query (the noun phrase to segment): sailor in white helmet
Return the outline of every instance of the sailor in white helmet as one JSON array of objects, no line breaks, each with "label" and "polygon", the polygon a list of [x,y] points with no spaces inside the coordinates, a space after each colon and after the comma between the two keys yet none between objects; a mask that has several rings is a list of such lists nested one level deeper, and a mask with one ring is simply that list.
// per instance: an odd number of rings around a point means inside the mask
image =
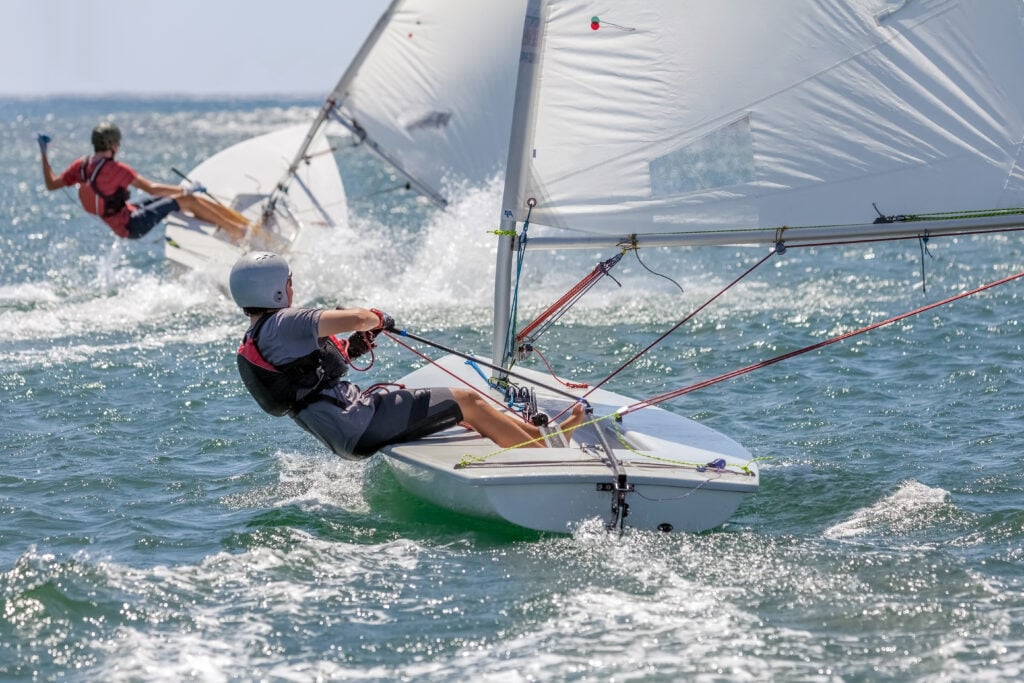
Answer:
[{"label": "sailor in white helmet", "polygon": [[[267,252],[249,252],[233,266],[228,282],[233,299],[249,317],[250,324],[238,352],[238,370],[248,391],[265,411],[276,416],[287,415],[339,456],[354,459],[368,457],[384,445],[417,439],[461,422],[504,448],[530,443],[535,447],[544,445],[537,427],[489,405],[482,396],[468,389],[438,387],[365,392],[345,378],[351,360],[370,351],[379,332],[394,329],[393,317],[376,309],[356,308],[327,309],[293,307],[292,273],[283,256]],[[584,418],[581,405],[561,425],[569,430]],[[347,339],[334,339],[334,335],[351,333]]]}]

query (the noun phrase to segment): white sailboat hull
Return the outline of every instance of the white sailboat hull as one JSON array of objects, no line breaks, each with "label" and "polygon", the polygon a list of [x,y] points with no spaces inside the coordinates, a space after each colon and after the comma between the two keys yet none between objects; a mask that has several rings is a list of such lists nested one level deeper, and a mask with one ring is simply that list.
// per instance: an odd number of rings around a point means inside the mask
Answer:
[{"label": "white sailboat hull", "polygon": [[[228,241],[216,227],[180,213],[172,214],[166,221],[165,255],[174,264],[206,273],[225,286],[231,267],[248,249],[264,249],[285,254],[318,229],[344,225],[347,220],[347,199],[338,169],[325,136],[320,131],[309,148],[310,159],[299,171],[274,214],[262,222],[262,232],[255,234],[248,243],[237,245]],[[264,203],[288,167],[291,156],[303,141],[308,127],[300,124],[246,140],[214,155],[190,171],[188,179],[203,185],[221,203],[242,214],[253,223],[261,222]]]},{"label": "white sailboat hull", "polygon": [[226,240],[216,226],[202,222],[184,214],[175,214],[167,219],[165,231],[165,254],[169,261],[189,271],[197,271],[205,274],[218,283],[226,283],[232,266],[244,252],[240,247]]},{"label": "white sailboat hull", "polygon": [[[585,520],[600,519],[608,526],[665,531],[702,531],[726,524],[747,495],[758,491],[759,476],[751,455],[740,445],[717,432],[688,419],[654,407],[626,415],[619,429],[629,448],[622,444],[611,426],[612,418],[582,427],[574,435],[568,447],[500,449],[494,443],[458,426],[418,441],[385,447],[383,456],[401,485],[409,492],[442,507],[476,517],[500,520],[538,531],[568,533]],[[479,373],[458,356],[446,356],[435,365],[422,368],[400,380],[408,388],[432,386],[465,386],[459,379],[498,398],[498,393],[485,388]],[[588,397],[597,417],[608,415],[633,402],[629,398],[599,389]],[[568,400],[538,387],[538,403],[556,413]],[[599,426],[607,429],[618,469],[609,462],[596,431]],[[515,372],[543,384],[554,385],[552,377],[522,369]],[[706,466],[719,459],[726,461],[724,469]]]}]

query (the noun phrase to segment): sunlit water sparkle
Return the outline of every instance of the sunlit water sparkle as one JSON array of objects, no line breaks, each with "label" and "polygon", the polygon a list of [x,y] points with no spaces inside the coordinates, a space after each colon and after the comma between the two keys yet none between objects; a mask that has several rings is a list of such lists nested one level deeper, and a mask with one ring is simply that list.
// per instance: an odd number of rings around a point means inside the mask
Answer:
[{"label": "sunlit water sparkle", "polygon": [[[596,520],[562,537],[463,518],[405,495],[382,463],[338,460],[292,424],[262,415],[238,383],[233,355],[245,322],[217,285],[201,276],[176,274],[163,259],[160,231],[137,243],[118,242],[61,194],[42,189],[34,135],[43,129],[54,135],[53,160],[60,166],[85,153],[90,127],[111,114],[125,131],[123,159],[165,183],[227,144],[311,117],[318,103],[262,100],[0,100],[0,388],[4,465],[0,473],[0,676],[6,680],[390,680],[1004,681],[1024,676],[1024,563],[1021,457],[1024,387],[1019,284],[1013,284],[665,404],[730,435],[761,458],[762,488],[723,529],[696,535],[607,534]],[[658,394],[837,335],[1022,269],[1024,256],[1019,237],[932,239],[923,293],[916,243],[794,251],[774,259],[615,380],[614,389],[640,397]],[[488,345],[494,221],[501,183],[467,189],[444,216],[406,194],[380,192],[396,183],[361,148],[339,150],[354,215],[351,225],[292,259],[300,302],[382,306],[407,327],[454,348],[476,350]],[[757,250],[719,248],[644,253],[644,264],[682,284],[683,292],[627,255],[615,271],[622,288],[605,280],[543,340],[545,355],[564,374],[596,382],[762,257]],[[611,253],[529,256],[524,309],[535,314]],[[384,345],[366,382],[393,378],[420,362],[399,348]]]}]

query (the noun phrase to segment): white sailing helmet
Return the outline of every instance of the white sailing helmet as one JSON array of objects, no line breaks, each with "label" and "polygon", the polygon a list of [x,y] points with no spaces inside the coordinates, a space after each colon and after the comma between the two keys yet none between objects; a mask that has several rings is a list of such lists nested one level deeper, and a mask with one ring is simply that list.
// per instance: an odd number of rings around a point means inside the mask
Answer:
[{"label": "white sailing helmet", "polygon": [[229,287],[231,295],[237,305],[243,308],[262,308],[266,309],[283,308],[288,306],[286,287],[291,275],[290,268],[282,256],[269,252],[249,252],[240,258],[231,269],[229,279]]}]

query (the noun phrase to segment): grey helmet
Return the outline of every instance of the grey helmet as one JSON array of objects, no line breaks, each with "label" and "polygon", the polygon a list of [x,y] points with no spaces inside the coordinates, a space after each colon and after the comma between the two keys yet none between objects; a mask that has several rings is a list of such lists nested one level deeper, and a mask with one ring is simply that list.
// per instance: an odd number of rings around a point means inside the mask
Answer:
[{"label": "grey helmet", "polygon": [[289,266],[283,257],[274,253],[253,251],[244,255],[232,267],[229,277],[229,287],[231,295],[237,305],[243,308],[276,309],[288,307],[286,287],[291,274]]},{"label": "grey helmet", "polygon": [[96,126],[92,132],[91,141],[96,152],[109,151],[116,145],[120,145],[121,139],[121,131],[115,124],[108,122],[103,122]]}]

